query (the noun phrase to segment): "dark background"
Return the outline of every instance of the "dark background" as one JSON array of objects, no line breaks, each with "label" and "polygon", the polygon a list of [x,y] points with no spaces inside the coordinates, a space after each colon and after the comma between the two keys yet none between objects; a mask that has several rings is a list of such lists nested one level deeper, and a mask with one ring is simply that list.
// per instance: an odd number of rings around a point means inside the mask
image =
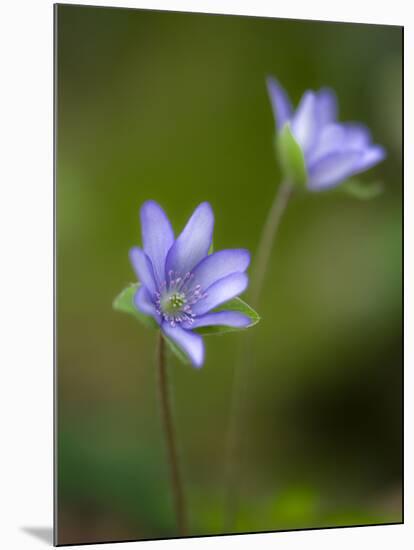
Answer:
[{"label": "dark background", "polygon": [[[295,105],[305,89],[329,85],[338,92],[341,119],[365,122],[388,152],[387,160],[363,176],[364,181],[383,180],[386,192],[375,200],[360,202],[338,192],[304,195],[292,201],[284,218],[259,308],[263,320],[254,330],[255,357],[243,424],[243,469],[237,532],[392,522],[401,521],[402,301],[402,230],[401,99],[402,29],[393,27],[68,6],[57,7],[57,230],[58,514],[60,543],[167,537],[176,535],[155,389],[155,334],[111,309],[112,299],[134,276],[128,260],[128,248],[140,242],[138,211],[144,199],[160,201],[178,232],[196,205],[207,199],[216,211],[215,248],[248,247],[254,254],[262,224],[281,178],[273,149],[274,126],[264,78],[273,73],[289,91]],[[231,382],[240,334],[206,339],[207,362],[201,371],[171,361],[177,429],[190,514],[190,535],[216,534],[223,531],[224,489],[224,454]]]}]

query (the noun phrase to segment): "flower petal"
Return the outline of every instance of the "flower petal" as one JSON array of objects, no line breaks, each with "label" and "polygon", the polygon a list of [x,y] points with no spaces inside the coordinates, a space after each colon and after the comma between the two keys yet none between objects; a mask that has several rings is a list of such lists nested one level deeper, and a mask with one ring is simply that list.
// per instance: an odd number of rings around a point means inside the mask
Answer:
[{"label": "flower petal", "polygon": [[174,343],[180,347],[189,358],[195,367],[201,367],[204,361],[204,344],[201,336],[177,326],[173,327],[167,322],[162,322],[162,330],[167,337],[171,339]]},{"label": "flower petal", "polygon": [[319,128],[323,127],[327,124],[333,123],[337,118],[337,99],[336,95],[332,89],[328,88],[322,88],[317,92],[316,97],[316,111],[317,121]]},{"label": "flower petal", "polygon": [[248,276],[244,273],[234,273],[217,281],[206,290],[206,296],[195,303],[192,307],[192,311],[196,316],[204,314],[221,304],[226,302],[242,293],[247,288],[248,282]]},{"label": "flower petal", "polygon": [[362,124],[356,123],[346,123],[342,125],[345,131],[345,149],[361,149],[367,147],[372,142],[371,134],[368,128]]},{"label": "flower petal", "polygon": [[204,202],[197,207],[182,232],[176,240],[168,253],[166,260],[166,275],[171,271],[183,275],[192,270],[208,253],[212,241],[212,237],[214,222],[214,217],[210,203]]},{"label": "flower petal", "polygon": [[151,261],[148,257],[143,250],[137,247],[133,247],[130,251],[129,255],[131,263],[134,269],[138,279],[149,291],[152,294],[156,292],[156,285],[153,268]]},{"label": "flower petal", "polygon": [[278,129],[282,128],[287,121],[292,117],[293,111],[289,97],[285,91],[274,77],[267,77],[267,86],[276,125]]},{"label": "flower petal", "polygon": [[338,184],[345,179],[354,173],[356,168],[363,157],[363,153],[359,151],[340,152],[328,154],[317,161],[313,165],[309,170],[309,180],[308,185],[311,190],[320,190],[328,188]]},{"label": "flower petal", "polygon": [[315,138],[318,125],[317,114],[317,106],[315,92],[308,91],[303,95],[292,121],[292,131],[295,138],[305,153],[311,148],[314,143]]},{"label": "flower petal", "polygon": [[215,325],[218,326],[243,327],[247,327],[253,322],[248,316],[242,313],[236,311],[232,311],[221,311],[208,313],[199,317],[196,317],[191,325],[190,324],[191,328],[195,328]]},{"label": "flower petal", "polygon": [[134,303],[138,310],[142,313],[146,315],[152,316],[159,324],[161,320],[159,315],[148,291],[145,287],[141,286],[135,294],[134,299]]},{"label": "flower petal", "polygon": [[174,234],[170,223],[163,209],[154,201],[150,200],[145,202],[142,206],[140,212],[143,243],[144,250],[150,259],[154,268],[154,272],[158,286],[165,280],[165,262],[167,254],[174,241]]},{"label": "flower petal", "polygon": [[193,286],[199,284],[203,290],[211,286],[214,282],[236,272],[244,272],[247,268],[250,262],[250,253],[245,249],[228,249],[213,253],[202,260],[193,270]]},{"label": "flower petal", "polygon": [[307,159],[308,169],[318,160],[330,153],[343,151],[343,149],[346,137],[346,131],[342,124],[332,123],[330,124],[326,124],[320,132],[317,138],[315,145],[310,152]]},{"label": "flower petal", "polygon": [[354,174],[367,170],[382,161],[386,157],[386,153],[385,149],[381,146],[377,145],[373,145],[365,150],[362,157],[356,166]]}]

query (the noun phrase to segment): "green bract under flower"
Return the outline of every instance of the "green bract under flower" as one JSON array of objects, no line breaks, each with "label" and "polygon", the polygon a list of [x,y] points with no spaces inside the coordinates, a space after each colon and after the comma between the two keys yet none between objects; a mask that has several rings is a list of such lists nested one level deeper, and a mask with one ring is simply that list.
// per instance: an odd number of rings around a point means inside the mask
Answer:
[{"label": "green bract under flower", "polygon": [[308,178],[303,151],[293,136],[289,122],[287,122],[280,133],[277,136],[276,141],[276,145],[280,163],[284,179],[291,184],[296,186],[305,187]]}]

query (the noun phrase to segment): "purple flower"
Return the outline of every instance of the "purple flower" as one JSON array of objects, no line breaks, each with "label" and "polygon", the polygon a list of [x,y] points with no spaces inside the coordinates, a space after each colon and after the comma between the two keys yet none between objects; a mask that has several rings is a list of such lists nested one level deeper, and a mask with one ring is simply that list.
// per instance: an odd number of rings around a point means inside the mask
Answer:
[{"label": "purple flower", "polygon": [[285,124],[289,123],[293,135],[303,152],[307,174],[307,186],[309,190],[318,191],[330,188],[338,185],[348,178],[366,170],[374,166],[385,158],[385,151],[383,147],[373,144],[369,130],[364,125],[357,123],[340,123],[336,122],[337,112],[337,101],[334,92],[329,89],[324,88],[316,92],[308,91],[304,93],[295,112],[285,91],[274,78],[267,78],[268,90],[276,123],[277,132],[281,131]]},{"label": "purple flower", "polygon": [[212,240],[214,218],[211,206],[206,201],[197,207],[180,235],[176,239],[170,223],[162,208],[155,201],[146,201],[140,211],[143,245],[143,249],[135,247],[130,250],[130,260],[141,284],[134,297],[135,306],[142,313],[155,319],[164,335],[185,352],[195,367],[202,366],[204,359],[204,346],[202,338],[194,329],[215,325],[244,328],[251,324],[251,319],[239,311],[224,310],[214,311],[218,306],[234,298],[244,291],[248,284],[248,278],[245,272],[250,262],[250,253],[243,249],[222,250],[208,255]]}]

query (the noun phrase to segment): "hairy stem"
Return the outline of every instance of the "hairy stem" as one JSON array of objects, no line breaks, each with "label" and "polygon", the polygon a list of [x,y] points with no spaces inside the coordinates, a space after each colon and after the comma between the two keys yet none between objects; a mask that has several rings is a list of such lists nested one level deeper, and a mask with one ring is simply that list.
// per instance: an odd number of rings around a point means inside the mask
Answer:
[{"label": "hairy stem", "polygon": [[[239,349],[238,359],[234,368],[231,389],[231,402],[226,454],[226,489],[225,512],[225,533],[234,530],[237,511],[238,482],[241,477],[241,451],[242,427],[246,426],[243,415],[246,398],[246,388],[249,377],[249,369],[251,362],[251,337],[243,338],[242,344]],[[250,287],[250,300],[253,307],[257,307],[265,278],[271,254],[280,224],[292,192],[291,183],[285,182],[279,186],[274,199],[263,226],[255,260],[255,266]]]},{"label": "hairy stem", "polygon": [[186,509],[178,461],[176,438],[173,421],[167,373],[165,342],[159,331],[158,342],[158,355],[157,359],[159,395],[160,401],[162,422],[165,435],[168,462],[170,471],[170,475],[171,487],[178,531],[179,535],[184,536],[187,534],[187,526]]}]

